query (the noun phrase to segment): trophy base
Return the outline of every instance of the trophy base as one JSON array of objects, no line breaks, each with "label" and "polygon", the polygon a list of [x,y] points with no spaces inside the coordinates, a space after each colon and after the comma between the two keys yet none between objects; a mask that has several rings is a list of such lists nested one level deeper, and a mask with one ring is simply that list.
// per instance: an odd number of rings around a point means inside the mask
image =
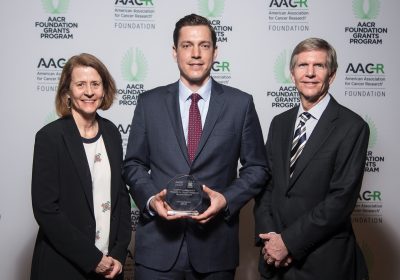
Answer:
[{"label": "trophy base", "polygon": [[199,215],[199,212],[197,211],[181,211],[173,210],[169,210],[168,212],[167,210],[167,215],[170,216],[195,216]]}]

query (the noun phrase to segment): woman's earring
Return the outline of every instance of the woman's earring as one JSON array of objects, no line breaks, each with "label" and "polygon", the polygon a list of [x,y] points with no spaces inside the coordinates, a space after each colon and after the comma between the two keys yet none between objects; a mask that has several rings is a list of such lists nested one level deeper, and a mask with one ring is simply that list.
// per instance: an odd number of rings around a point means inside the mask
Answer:
[{"label": "woman's earring", "polygon": [[69,96],[67,99],[67,108],[70,109],[71,109],[71,99]]}]

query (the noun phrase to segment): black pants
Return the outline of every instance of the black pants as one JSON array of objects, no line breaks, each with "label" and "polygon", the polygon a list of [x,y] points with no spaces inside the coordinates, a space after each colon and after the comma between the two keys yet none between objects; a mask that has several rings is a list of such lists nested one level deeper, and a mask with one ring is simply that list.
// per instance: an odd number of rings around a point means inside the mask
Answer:
[{"label": "black pants", "polygon": [[135,266],[135,280],[234,280],[235,270],[224,271],[220,271],[208,273],[199,273],[195,271],[190,263],[188,255],[187,248],[186,240],[184,240],[177,259],[173,267],[168,271],[160,271],[156,270],[137,264]]}]

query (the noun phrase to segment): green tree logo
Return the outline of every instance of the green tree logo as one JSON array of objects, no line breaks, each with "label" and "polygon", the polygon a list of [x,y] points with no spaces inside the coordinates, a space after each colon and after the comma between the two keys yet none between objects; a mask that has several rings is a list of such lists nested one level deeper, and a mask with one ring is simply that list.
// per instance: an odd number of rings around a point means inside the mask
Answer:
[{"label": "green tree logo", "polygon": [[68,8],[69,4],[69,0],[60,0],[56,1],[50,0],[41,0],[44,9],[47,13],[56,14],[62,14],[66,12]]},{"label": "green tree logo", "polygon": [[369,149],[374,147],[376,145],[377,141],[377,129],[375,124],[369,116],[367,116],[364,118],[368,125],[370,129],[370,134],[368,146]]},{"label": "green tree logo", "polygon": [[353,0],[353,4],[352,4],[354,15],[359,19],[364,20],[368,20],[375,19],[379,13],[380,8],[380,4],[379,0]]},{"label": "green tree logo", "polygon": [[147,73],[147,62],[142,51],[136,47],[136,49],[130,48],[123,57],[121,65],[121,71],[123,79],[130,82],[135,82],[144,81]]},{"label": "green tree logo", "polygon": [[288,75],[289,67],[289,59],[286,50],[283,50],[276,60],[274,66],[274,72],[277,83],[278,82],[282,84],[291,84],[292,82],[291,78],[290,77],[290,72]]},{"label": "green tree logo", "polygon": [[224,8],[224,0],[199,0],[198,4],[199,8],[199,12],[202,16],[207,17],[218,17],[222,15]]}]

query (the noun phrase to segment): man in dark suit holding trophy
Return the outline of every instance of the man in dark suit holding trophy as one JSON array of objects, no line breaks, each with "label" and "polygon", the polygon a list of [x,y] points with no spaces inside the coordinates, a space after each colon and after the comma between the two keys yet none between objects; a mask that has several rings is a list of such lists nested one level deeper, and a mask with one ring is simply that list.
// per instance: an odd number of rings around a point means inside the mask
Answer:
[{"label": "man in dark suit holding trophy", "polygon": [[[135,246],[135,279],[225,279],[233,280],[239,257],[239,243],[238,239],[239,213],[242,206],[259,192],[267,179],[265,152],[262,133],[252,96],[237,89],[220,84],[210,77],[211,67],[217,55],[216,33],[206,18],[192,14],[181,19],[175,24],[173,54],[180,71],[180,80],[172,84],[156,88],[142,94],[139,99],[133,118],[124,165],[124,177],[130,188],[130,192],[141,212],[140,220],[137,228]],[[186,183],[200,184],[204,196],[208,198],[209,204],[203,209],[197,209],[199,214],[176,212],[166,200],[168,193],[182,192],[195,198],[197,191],[189,190]],[[173,189],[166,190],[168,183],[178,175],[189,175],[193,178],[172,182]],[[181,197],[181,204],[190,204],[191,202]],[[187,186],[185,190],[178,190],[181,185]],[[238,175],[238,159],[241,164]]]}]

